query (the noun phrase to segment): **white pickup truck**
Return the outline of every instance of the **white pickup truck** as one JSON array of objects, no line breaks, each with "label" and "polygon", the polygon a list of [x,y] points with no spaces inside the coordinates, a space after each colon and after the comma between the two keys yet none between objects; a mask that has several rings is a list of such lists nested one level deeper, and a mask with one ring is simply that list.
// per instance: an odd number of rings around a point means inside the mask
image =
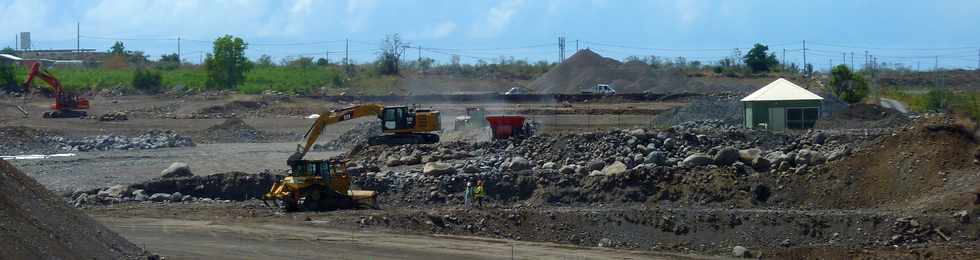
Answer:
[{"label": "white pickup truck", "polygon": [[582,90],[582,94],[588,94],[609,95],[615,95],[616,91],[611,85],[607,84],[596,84],[595,86]]}]

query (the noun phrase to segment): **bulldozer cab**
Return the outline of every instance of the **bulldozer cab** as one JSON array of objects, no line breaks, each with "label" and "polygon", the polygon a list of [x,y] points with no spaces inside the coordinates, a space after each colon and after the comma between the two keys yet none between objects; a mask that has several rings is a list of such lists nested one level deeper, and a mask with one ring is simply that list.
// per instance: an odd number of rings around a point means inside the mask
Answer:
[{"label": "bulldozer cab", "polygon": [[388,130],[409,129],[414,128],[414,124],[415,122],[413,114],[410,112],[408,107],[402,106],[396,106],[394,107],[385,107],[381,115],[382,122],[382,126],[383,130]]},{"label": "bulldozer cab", "polygon": [[324,184],[334,191],[343,192],[349,190],[351,178],[346,170],[346,162],[339,160],[297,160],[290,164],[291,171],[289,176],[296,177],[312,177],[317,182]]},{"label": "bulldozer cab", "polygon": [[317,160],[298,160],[300,161],[295,161],[290,165],[291,169],[290,176],[299,177],[320,176],[328,179],[331,171],[331,166],[329,161]]}]

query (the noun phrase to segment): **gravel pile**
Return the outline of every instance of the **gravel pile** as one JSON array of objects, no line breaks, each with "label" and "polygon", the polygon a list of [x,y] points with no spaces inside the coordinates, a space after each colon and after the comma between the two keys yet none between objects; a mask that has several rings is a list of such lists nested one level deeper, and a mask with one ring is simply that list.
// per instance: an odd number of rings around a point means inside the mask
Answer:
[{"label": "gravel pile", "polygon": [[715,98],[707,97],[692,100],[687,106],[674,108],[659,114],[654,119],[655,124],[660,125],[668,125],[672,126],[692,121],[715,120],[720,120],[729,124],[737,124],[741,120],[740,114],[731,112],[740,110],[740,105],[736,98]]},{"label": "gravel pile", "polygon": [[153,130],[134,137],[130,137],[112,134],[81,138],[82,139],[71,139],[63,137],[53,137],[50,139],[59,144],[60,150],[71,151],[96,151],[119,150],[151,149],[196,146],[190,137],[181,136],[170,130],[165,131]]},{"label": "gravel pile", "polygon": [[376,121],[372,121],[368,122],[363,122],[356,125],[353,129],[343,133],[337,138],[322,144],[315,144],[312,149],[315,151],[336,151],[349,149],[359,144],[366,144],[369,138],[373,136],[377,136],[382,134],[380,122]]}]

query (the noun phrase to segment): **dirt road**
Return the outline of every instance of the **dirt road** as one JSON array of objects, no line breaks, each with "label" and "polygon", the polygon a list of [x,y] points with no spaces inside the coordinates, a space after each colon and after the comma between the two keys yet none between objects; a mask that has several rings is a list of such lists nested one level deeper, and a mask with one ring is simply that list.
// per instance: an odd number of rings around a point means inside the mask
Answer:
[{"label": "dirt road", "polygon": [[268,259],[281,258],[304,259],[712,259],[707,257],[690,255],[590,248],[555,244],[469,237],[408,235],[386,233],[329,229],[313,225],[296,226],[277,224],[247,223],[215,223],[207,221],[143,218],[118,218],[102,217],[98,220],[131,241],[169,259]]}]

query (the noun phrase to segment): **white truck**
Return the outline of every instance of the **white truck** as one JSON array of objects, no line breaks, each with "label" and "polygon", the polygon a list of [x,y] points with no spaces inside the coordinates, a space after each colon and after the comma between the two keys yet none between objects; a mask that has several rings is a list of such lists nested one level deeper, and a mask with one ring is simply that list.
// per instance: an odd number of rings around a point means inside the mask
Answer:
[{"label": "white truck", "polygon": [[616,90],[609,84],[597,84],[591,88],[583,89],[581,94],[609,95],[614,95],[616,94]]}]

